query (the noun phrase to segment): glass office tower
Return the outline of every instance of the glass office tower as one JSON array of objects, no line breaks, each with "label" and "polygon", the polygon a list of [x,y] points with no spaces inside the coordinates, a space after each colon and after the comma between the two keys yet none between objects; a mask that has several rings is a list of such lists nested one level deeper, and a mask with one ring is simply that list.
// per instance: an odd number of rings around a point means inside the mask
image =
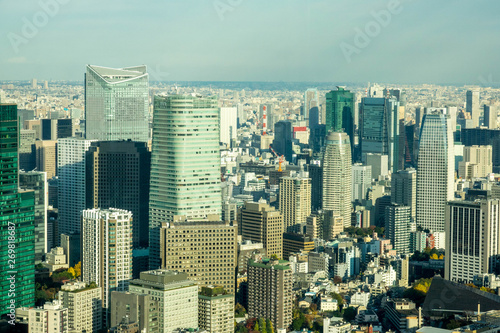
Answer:
[{"label": "glass office tower", "polygon": [[35,299],[35,266],[34,217],[34,191],[19,191],[18,159],[19,130],[17,116],[17,106],[13,104],[0,104],[0,245],[0,316],[9,313],[12,308],[25,307],[33,307]]},{"label": "glass office tower", "polygon": [[354,127],[355,97],[353,93],[341,86],[338,86],[336,91],[332,90],[326,94],[326,134],[330,131],[337,132],[344,131],[349,137],[352,151],[354,147]]},{"label": "glass office tower", "polygon": [[121,140],[129,140],[147,142],[149,138],[149,96],[148,75],[146,71],[146,66],[142,66],[118,69],[87,65],[87,71],[85,77],[85,139],[104,141]]}]

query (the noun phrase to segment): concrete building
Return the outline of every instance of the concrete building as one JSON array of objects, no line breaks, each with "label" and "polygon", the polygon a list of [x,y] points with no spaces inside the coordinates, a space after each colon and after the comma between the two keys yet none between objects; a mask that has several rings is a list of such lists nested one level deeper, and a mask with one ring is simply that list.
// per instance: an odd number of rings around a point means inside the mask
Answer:
[{"label": "concrete building", "polygon": [[308,268],[309,272],[316,272],[323,271],[328,272],[329,270],[329,255],[323,252],[309,252],[308,255]]},{"label": "concrete building", "polygon": [[391,202],[401,205],[408,206],[410,207],[410,214],[413,224],[416,220],[416,186],[417,174],[416,169],[410,168],[405,170],[401,170],[396,173],[392,174],[391,183]]},{"label": "concrete building", "polygon": [[224,144],[227,148],[231,147],[231,141],[237,139],[237,107],[221,107],[220,110],[220,142]]},{"label": "concrete building", "polygon": [[38,139],[35,143],[35,166],[38,171],[43,171],[47,173],[47,179],[51,179],[52,177],[56,176],[57,172],[58,164],[58,160],[57,141],[53,140],[46,140],[42,141]]},{"label": "concrete building", "polygon": [[50,252],[46,254],[46,261],[41,264],[45,267],[49,269],[49,273],[52,273],[60,269],[65,269],[69,268],[68,264],[66,261],[66,256],[62,247],[54,247],[56,248],[52,248]]},{"label": "concrete building", "polygon": [[161,269],[151,271],[141,272],[140,278],[130,281],[129,291],[131,294],[144,295],[153,295],[154,299],[158,302],[158,333],[169,333],[180,328],[190,328],[194,329],[198,327],[198,287],[194,281],[188,279],[188,275],[186,273]]},{"label": "concrete building", "polygon": [[103,323],[107,328],[109,325],[109,317],[110,295],[111,291],[127,291],[129,282],[132,277],[132,213],[128,211],[112,208],[107,209],[90,209],[82,211],[82,281],[88,284],[95,282],[101,289],[101,296],[103,308]]},{"label": "concrete building", "polygon": [[[345,224],[343,217],[335,214],[333,210],[326,210],[322,212],[323,232],[323,240],[331,240],[336,238],[336,236],[343,232]],[[349,224],[350,226],[350,219]]]},{"label": "concrete building", "polygon": [[30,308],[28,313],[29,319],[28,318],[29,326],[28,331],[31,333],[51,333],[55,332],[62,333],[69,333],[68,309],[63,306],[60,301],[54,300],[52,303],[48,302],[43,307],[34,308]]},{"label": "concrete building", "polygon": [[149,89],[147,69],[145,65],[133,67],[116,69],[91,65],[87,65],[85,76],[85,138],[91,140],[109,141],[118,140],[128,140],[148,142],[149,138]]},{"label": "concrete building", "polygon": [[461,283],[472,283],[476,274],[492,273],[494,268],[493,257],[500,254],[500,220],[499,213],[500,205],[500,200],[496,199],[484,199],[479,201],[451,201],[447,204],[446,211],[446,227],[445,234],[446,240],[445,275],[445,279]]},{"label": "concrete building", "polygon": [[372,179],[371,166],[363,165],[359,163],[355,163],[357,164],[352,165],[352,201],[360,200],[365,200],[368,188],[371,186]]},{"label": "concrete building", "polygon": [[419,315],[419,311],[417,311],[415,303],[414,303],[408,299],[389,299],[385,306],[386,316],[391,325],[393,329],[399,332],[406,330],[416,329],[422,326],[423,320],[422,316]]},{"label": "concrete building", "polygon": [[58,294],[58,298],[64,307],[68,309],[68,327],[70,332],[98,332],[102,327],[102,309],[101,288],[96,286],[87,286],[84,282],[76,281],[72,281],[64,284]]},{"label": "concrete building", "polygon": [[416,220],[417,225],[425,229],[431,229],[438,232],[444,231],[445,219],[445,210],[446,202],[454,199],[454,159],[453,140],[450,119],[446,109],[441,109],[429,108],[423,119],[423,124],[420,137],[417,174],[417,185]]},{"label": "concrete building", "polygon": [[308,236],[303,234],[285,232],[283,235],[283,258],[288,258],[293,253],[298,253],[303,252],[307,253],[314,250],[314,240]]},{"label": "concrete building", "polygon": [[372,168],[372,178],[377,179],[381,176],[384,177],[388,175],[388,168],[389,164],[388,159],[388,155],[384,154],[376,153],[367,153],[366,156],[366,163],[364,164],[371,166]]},{"label": "concrete building", "polygon": [[253,242],[262,243],[268,256],[276,255],[279,259],[283,257],[283,215],[273,207],[266,203],[246,202],[244,206],[241,210],[241,220],[242,238],[245,240],[250,240]]},{"label": "concrete building", "polygon": [[394,250],[396,250],[398,254],[403,254],[410,253],[411,249],[410,234],[412,230],[411,223],[411,210],[410,206],[404,206],[393,203],[385,208],[385,235],[390,240]]},{"label": "concrete building", "polygon": [[275,329],[285,329],[292,323],[293,293],[292,291],[293,283],[292,271],[287,261],[279,260],[262,259],[261,261],[256,261],[250,260],[248,271],[248,313],[250,317],[270,319]]},{"label": "concrete building", "polygon": [[79,262],[81,262],[81,233],[72,233],[68,235],[61,234],[61,246],[64,250],[66,258],[66,263],[68,263],[69,267],[73,267]]},{"label": "concrete building", "polygon": [[329,317],[323,319],[323,333],[350,333],[352,327],[350,323],[346,322],[345,322],[341,319],[338,321],[333,321],[331,317],[330,319]]},{"label": "concrete building", "polygon": [[188,219],[184,216],[175,216],[172,223],[163,223],[160,232],[160,256],[162,269],[183,271],[201,287],[211,285],[223,286],[228,292],[234,294],[235,282],[235,273],[237,261],[237,225],[232,222],[220,221],[218,215],[208,215],[207,218]]},{"label": "concrete building", "polygon": [[230,333],[234,332],[234,295],[228,293],[221,287],[207,286],[209,287],[202,287],[198,297],[198,320],[199,328],[210,333]]},{"label": "concrete building", "polygon": [[468,146],[464,147],[463,161],[459,161],[458,176],[465,179],[480,178],[485,177],[490,174],[493,170],[492,155],[492,145],[486,145],[484,146]]},{"label": "concrete building", "polygon": [[497,129],[498,125],[498,121],[497,119],[498,115],[497,106],[493,105],[484,105],[484,126],[488,128],[489,129]]},{"label": "concrete building", "polygon": [[323,210],[331,210],[335,216],[339,216],[343,218],[344,226],[350,226],[352,187],[351,152],[349,137],[346,133],[332,132],[327,134],[325,152],[323,158]]},{"label": "concrete building", "polygon": [[305,224],[307,218],[311,212],[311,179],[309,178],[307,173],[302,173],[289,177],[281,177],[280,182],[279,209],[283,216],[284,230],[290,232],[296,232],[300,231],[300,225]]},{"label": "concrete building", "polygon": [[473,124],[473,128],[476,128],[480,126],[479,120],[480,116],[480,94],[479,89],[471,89],[473,90],[468,90],[466,93],[466,112],[468,112],[471,116]]},{"label": "concrete building", "polygon": [[161,267],[160,256],[159,231],[163,222],[172,222],[174,215],[182,215],[191,218],[203,217],[209,214],[221,214],[222,204],[220,180],[220,167],[221,163],[219,145],[220,136],[219,111],[217,97],[204,98],[197,95],[172,95],[167,97],[161,96],[156,96],[154,101],[151,176],[149,208],[150,242],[150,267],[154,269]]},{"label": "concrete building", "polygon": [[121,326],[121,324],[137,324],[138,332],[160,332],[159,322],[160,320],[159,316],[160,304],[153,294],[112,291],[111,294],[110,317],[110,328],[117,328]]}]

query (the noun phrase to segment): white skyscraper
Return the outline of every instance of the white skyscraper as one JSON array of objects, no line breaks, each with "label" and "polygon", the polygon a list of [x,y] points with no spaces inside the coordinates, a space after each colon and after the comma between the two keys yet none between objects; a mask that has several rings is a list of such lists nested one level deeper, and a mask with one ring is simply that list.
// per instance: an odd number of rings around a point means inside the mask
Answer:
[{"label": "white skyscraper", "polygon": [[450,119],[447,113],[446,109],[429,108],[423,119],[423,124],[420,135],[417,175],[417,194],[416,211],[417,225],[423,228],[439,232],[444,231],[445,223],[445,210],[446,202],[454,199],[454,150]]},{"label": "white skyscraper", "polygon": [[120,140],[129,140],[147,142],[149,138],[149,91],[148,76],[146,66],[141,66],[118,69],[88,65],[85,77],[85,110],[86,130],[85,135],[86,139],[95,139],[103,141]]},{"label": "white skyscraper", "polygon": [[232,140],[237,138],[237,107],[221,107],[220,110],[220,142],[224,143],[229,148]]},{"label": "white skyscraper", "polygon": [[466,111],[471,114],[471,116],[473,124],[473,128],[475,128],[479,126],[480,109],[480,102],[479,97],[480,99],[479,89],[474,89],[472,90],[468,90],[466,93]]},{"label": "white skyscraper", "polygon": [[[82,281],[88,284],[95,282],[98,286],[102,288],[102,307],[107,310],[110,304],[110,297],[111,291],[128,291],[128,287],[129,281],[132,277],[132,213],[128,211],[114,208],[107,209],[90,209],[82,211]],[[103,322],[108,325],[107,315],[105,314]]]},{"label": "white skyscraper", "polygon": [[446,215],[446,245],[445,268],[445,278],[449,280],[461,283],[472,283],[474,275],[486,273],[493,273],[493,269],[494,257],[500,253],[500,221],[499,217],[500,203],[499,199],[487,199],[479,201],[452,201],[447,204]]},{"label": "white skyscraper", "polygon": [[87,140],[79,138],[64,138],[58,140],[57,149],[57,163],[59,180],[58,181],[58,208],[59,234],[63,233],[67,234],[80,231],[80,222],[81,211],[86,209],[86,184],[85,161],[85,154],[94,140]]},{"label": "white skyscraper", "polygon": [[352,167],[352,201],[366,199],[366,195],[367,189],[371,186],[372,176],[372,168],[370,165],[354,164]]},{"label": "white skyscraper", "polygon": [[300,229],[300,224],[305,224],[307,218],[311,212],[311,180],[306,172],[301,174],[280,178],[279,210],[283,215],[284,231],[289,232],[298,232]]},{"label": "white skyscraper", "polygon": [[329,132],[326,138],[326,145],[323,160],[323,209],[332,211],[334,216],[339,216],[343,218],[344,226],[350,226],[351,222],[352,172],[351,169],[352,164],[351,155],[351,151],[349,137],[346,133],[340,132]]}]

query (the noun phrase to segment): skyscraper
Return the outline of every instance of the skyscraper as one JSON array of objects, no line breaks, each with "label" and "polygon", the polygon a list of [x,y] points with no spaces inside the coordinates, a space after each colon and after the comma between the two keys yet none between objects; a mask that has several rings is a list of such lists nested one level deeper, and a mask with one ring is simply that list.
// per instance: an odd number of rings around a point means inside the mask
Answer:
[{"label": "skyscraper", "polygon": [[111,291],[128,291],[129,281],[132,277],[132,213],[128,211],[112,208],[108,209],[90,209],[82,211],[82,281],[88,284],[94,282],[100,287],[102,292],[101,296],[104,315],[103,322],[105,325],[109,325],[109,317],[110,295]]},{"label": "skyscraper", "polygon": [[237,138],[237,108],[233,107],[221,107],[220,110],[220,142],[224,143],[227,147],[231,147],[231,141]]},{"label": "skyscraper", "polygon": [[396,173],[392,174],[391,185],[391,202],[401,205],[410,207],[410,215],[413,223],[416,221],[416,189],[417,173],[415,169],[411,168],[399,171]]},{"label": "skyscraper", "polygon": [[312,109],[314,108],[319,109],[319,99],[318,90],[315,88],[311,88],[307,89],[304,95],[304,106],[302,115],[304,120],[309,119],[309,115]]},{"label": "skyscraper", "polygon": [[389,165],[389,169],[393,172],[397,172],[402,158],[403,151],[400,151],[399,139],[400,135],[399,103],[394,97],[386,98],[363,98],[360,107],[360,143],[363,162],[366,158],[366,154],[370,153],[388,155]]},{"label": "skyscraper", "polygon": [[35,263],[41,263],[44,255],[50,250],[47,245],[47,208],[48,204],[47,191],[47,177],[45,172],[34,171],[24,172],[20,171],[19,174],[19,184],[21,189],[26,190],[32,190],[34,193],[35,204],[34,215],[34,227],[35,231],[34,233],[35,249]]},{"label": "skyscraper", "polygon": [[475,128],[479,127],[480,107],[480,100],[479,102],[480,94],[479,89],[475,89],[471,90],[466,91],[466,112],[470,113],[471,115],[472,120],[473,124],[473,128]]},{"label": "skyscraper", "polygon": [[317,164],[309,164],[307,169],[309,173],[311,180],[311,211],[315,212],[322,209],[323,184],[323,169],[321,165]]},{"label": "skyscraper", "polygon": [[494,263],[494,257],[500,254],[500,201],[497,199],[483,199],[479,201],[449,201],[446,207],[446,239],[445,278],[449,280],[461,283],[472,283],[475,274],[493,273]]},{"label": "skyscraper", "polygon": [[47,173],[47,179],[53,178],[57,173],[57,166],[58,162],[57,155],[57,141],[53,140],[47,140],[43,141],[38,139],[35,143],[35,166],[38,171],[43,171]]},{"label": "skyscraper", "polygon": [[419,150],[417,174],[416,222],[418,226],[438,232],[444,231],[445,221],[445,208],[446,202],[454,199],[454,154],[453,141],[450,120],[445,108],[441,109],[429,108],[423,119],[423,123],[420,134]]},{"label": "skyscraper", "polygon": [[327,134],[329,131],[338,132],[342,131],[346,132],[349,137],[351,144],[351,155],[354,145],[354,127],[355,97],[353,93],[341,86],[338,86],[336,90],[331,91],[326,94],[326,128]]},{"label": "skyscraper", "polygon": [[306,172],[300,174],[288,177],[283,177],[280,179],[279,208],[283,215],[284,231],[291,232],[296,232],[300,231],[300,225],[305,224],[307,218],[311,212],[311,180]]},{"label": "skyscraper", "polygon": [[133,215],[132,229],[133,243],[134,248],[148,247],[149,229],[149,211],[148,202],[150,179],[150,168],[151,154],[148,150],[146,142],[120,141],[105,141],[103,142],[92,142],[86,154],[86,201],[88,207],[97,208],[107,208],[111,207],[131,211]]},{"label": "skyscraper", "polygon": [[352,166],[352,201],[358,200],[362,200],[366,199],[367,190],[371,185],[372,179],[371,166],[363,165],[358,163],[353,165]]},{"label": "skyscraper", "polygon": [[35,299],[35,271],[34,266],[35,262],[34,217],[34,191],[19,191],[18,162],[18,140],[19,131],[17,113],[17,104],[0,104],[0,137],[1,141],[0,150],[0,274],[0,315],[4,315],[19,307],[33,307]]},{"label": "skyscraper", "polygon": [[[89,207],[86,201],[86,196],[85,192],[86,188],[85,155],[93,140],[87,140],[79,138],[65,138],[58,140],[57,149],[57,163],[59,179],[58,180],[58,222],[60,234],[69,234],[72,232],[79,232],[81,224],[81,211]],[[55,240],[59,241],[59,234]]]},{"label": "skyscraper", "polygon": [[467,179],[482,177],[486,177],[488,174],[492,173],[493,166],[492,161],[492,145],[484,145],[482,146],[470,146],[464,147],[463,160],[458,163],[458,176],[462,178]]},{"label": "skyscraper", "polygon": [[95,139],[103,141],[116,140],[128,140],[147,142],[149,138],[149,93],[148,76],[145,65],[141,66],[118,69],[97,66],[87,65],[85,77],[85,138],[91,140]]},{"label": "skyscraper", "polygon": [[201,217],[211,214],[221,214],[220,162],[219,143],[219,111],[216,97],[204,98],[198,95],[174,95],[166,97],[155,95],[153,123],[152,159],[151,164],[149,221],[150,225],[150,264],[152,268],[158,268],[160,264],[159,259],[159,228],[162,222],[171,222],[175,214],[190,217]]},{"label": "skyscraper", "polygon": [[497,129],[498,125],[497,117],[498,115],[497,107],[494,105],[484,105],[484,124],[487,128],[492,129]]},{"label": "skyscraper", "polygon": [[344,226],[350,226],[351,214],[352,181],[351,166],[351,150],[349,137],[346,133],[340,132],[329,132],[326,139],[326,145],[323,160],[323,209],[333,211],[333,215],[342,217],[344,222]]},{"label": "skyscraper", "polygon": [[274,127],[274,139],[272,145],[273,149],[280,155],[284,155],[284,156],[287,161],[292,161],[293,149],[293,129],[291,121],[285,120],[287,121],[280,121],[276,123]]},{"label": "skyscraper", "polygon": [[405,254],[410,252],[411,244],[410,245],[411,217],[411,210],[409,206],[404,206],[393,203],[385,208],[385,235],[390,240],[394,250],[396,250],[398,254]]}]

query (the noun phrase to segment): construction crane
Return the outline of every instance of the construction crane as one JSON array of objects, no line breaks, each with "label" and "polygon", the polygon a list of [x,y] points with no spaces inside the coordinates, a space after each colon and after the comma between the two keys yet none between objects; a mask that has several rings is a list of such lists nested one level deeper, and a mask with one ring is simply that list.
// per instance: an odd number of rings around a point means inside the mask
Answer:
[{"label": "construction crane", "polygon": [[279,156],[272,147],[271,144],[269,147],[272,152],[276,157],[277,159],[278,157],[279,167],[278,171],[281,172],[283,171],[281,166],[284,161],[285,160],[284,155]]}]

